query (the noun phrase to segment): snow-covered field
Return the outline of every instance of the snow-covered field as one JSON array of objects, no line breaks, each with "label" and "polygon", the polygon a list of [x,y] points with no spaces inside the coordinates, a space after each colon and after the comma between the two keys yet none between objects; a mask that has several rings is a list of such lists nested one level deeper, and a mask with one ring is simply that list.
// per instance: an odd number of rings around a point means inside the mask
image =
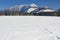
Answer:
[{"label": "snow-covered field", "polygon": [[43,16],[45,17],[41,16],[1,16],[0,19],[0,40],[58,40],[58,37],[60,37],[60,17],[49,17],[45,16],[47,17]]}]

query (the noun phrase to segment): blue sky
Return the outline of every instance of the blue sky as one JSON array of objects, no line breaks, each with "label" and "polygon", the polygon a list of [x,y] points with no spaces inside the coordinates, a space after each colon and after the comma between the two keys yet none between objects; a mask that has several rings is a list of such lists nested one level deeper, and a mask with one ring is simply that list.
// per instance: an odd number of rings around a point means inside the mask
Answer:
[{"label": "blue sky", "polygon": [[46,6],[50,7],[54,9],[56,9],[60,8],[60,0],[0,0],[0,10],[3,9],[8,8],[12,6],[24,4],[29,4],[27,5],[35,3],[36,5],[41,6]]}]

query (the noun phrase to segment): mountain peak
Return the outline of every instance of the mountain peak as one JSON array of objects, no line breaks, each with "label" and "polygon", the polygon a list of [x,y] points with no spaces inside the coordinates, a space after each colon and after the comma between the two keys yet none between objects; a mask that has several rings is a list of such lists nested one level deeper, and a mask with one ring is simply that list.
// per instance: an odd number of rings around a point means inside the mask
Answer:
[{"label": "mountain peak", "polygon": [[37,7],[37,5],[35,4],[31,4],[32,7]]}]

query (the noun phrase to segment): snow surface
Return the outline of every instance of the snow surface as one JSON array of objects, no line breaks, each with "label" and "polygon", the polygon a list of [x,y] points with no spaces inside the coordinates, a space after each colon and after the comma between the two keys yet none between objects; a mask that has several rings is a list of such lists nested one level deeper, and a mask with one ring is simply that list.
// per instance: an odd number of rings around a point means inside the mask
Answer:
[{"label": "snow surface", "polygon": [[29,13],[30,13],[38,8],[30,8],[26,11]]},{"label": "snow surface", "polygon": [[45,10],[41,10],[36,13],[43,12],[54,12],[56,10],[46,9]]},{"label": "snow surface", "polygon": [[[58,40],[56,36],[60,37],[60,17],[49,17],[45,16],[47,17],[43,16],[45,17],[41,16],[1,16],[0,19],[0,40]],[[49,33],[49,31],[50,31],[50,32]],[[51,33],[52,32],[54,33]]]}]

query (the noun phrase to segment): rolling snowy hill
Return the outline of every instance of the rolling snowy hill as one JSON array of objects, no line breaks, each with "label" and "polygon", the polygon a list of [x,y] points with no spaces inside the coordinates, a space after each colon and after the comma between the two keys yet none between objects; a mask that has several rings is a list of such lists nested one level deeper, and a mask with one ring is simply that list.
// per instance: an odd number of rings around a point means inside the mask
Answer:
[{"label": "rolling snowy hill", "polygon": [[38,17],[34,16],[35,17],[31,16],[25,16],[21,17],[23,16],[17,17],[19,16],[15,17],[17,16],[1,16],[0,19],[0,40],[58,40],[59,37],[60,39],[60,17],[47,17],[43,16],[45,17],[41,16],[36,16]]}]

